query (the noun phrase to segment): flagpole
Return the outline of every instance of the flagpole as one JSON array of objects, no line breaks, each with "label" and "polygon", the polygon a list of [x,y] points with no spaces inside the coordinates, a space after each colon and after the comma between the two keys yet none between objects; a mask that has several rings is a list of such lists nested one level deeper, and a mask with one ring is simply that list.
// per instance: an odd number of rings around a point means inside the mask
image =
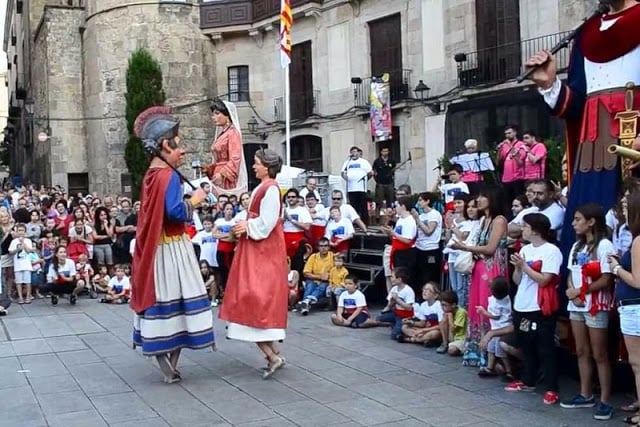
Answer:
[{"label": "flagpole", "polygon": [[289,166],[291,165],[291,155],[290,132],[290,76],[289,72],[290,68],[290,64],[285,67],[285,83],[284,81],[285,93],[284,97],[285,105],[285,139],[286,161],[286,165]]}]

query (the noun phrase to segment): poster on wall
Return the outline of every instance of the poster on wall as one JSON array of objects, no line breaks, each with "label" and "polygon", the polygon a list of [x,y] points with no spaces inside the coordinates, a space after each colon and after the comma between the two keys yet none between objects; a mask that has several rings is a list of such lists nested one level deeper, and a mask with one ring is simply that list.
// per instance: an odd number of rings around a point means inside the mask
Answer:
[{"label": "poster on wall", "polygon": [[370,123],[372,139],[373,142],[389,141],[392,137],[392,126],[390,94],[390,75],[386,73],[378,77],[372,77],[371,83],[370,102]]}]

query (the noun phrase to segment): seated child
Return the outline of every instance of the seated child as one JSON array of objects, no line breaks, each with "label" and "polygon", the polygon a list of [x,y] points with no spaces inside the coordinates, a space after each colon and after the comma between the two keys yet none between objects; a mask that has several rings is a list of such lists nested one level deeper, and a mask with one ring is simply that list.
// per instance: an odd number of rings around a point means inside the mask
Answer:
[{"label": "seated child", "polygon": [[129,279],[125,274],[125,268],[118,264],[115,268],[115,276],[110,279],[109,284],[109,289],[105,297],[99,301],[103,303],[107,303],[124,304],[128,302],[130,290],[130,284]]},{"label": "seated child", "polygon": [[329,285],[327,288],[326,295],[330,300],[330,308],[331,310],[335,309],[337,300],[345,289],[345,279],[349,273],[347,269],[344,265],[344,258],[342,254],[336,254],[334,257],[334,265],[329,272]]},{"label": "seated child", "polygon": [[462,355],[465,349],[465,343],[467,335],[467,328],[468,320],[467,311],[463,308],[458,306],[458,299],[457,294],[453,291],[446,291],[441,293],[440,300],[442,309],[445,314],[443,320],[440,324],[440,328],[442,339],[442,343],[436,351],[441,354],[447,353],[451,356],[457,356]]},{"label": "seated child", "polygon": [[[40,257],[39,252],[35,251],[29,253],[29,257],[32,265],[31,280],[31,285],[36,298],[41,299],[45,297],[40,293],[40,289],[44,284],[44,260]],[[40,244],[38,243],[36,246]]]},{"label": "seated child", "polygon": [[337,305],[337,312],[331,315],[331,320],[334,325],[341,326],[346,326],[356,328],[363,326],[369,318],[369,314],[365,296],[358,288],[358,283],[359,279],[353,275],[347,275],[344,280],[345,292],[340,293]]},{"label": "seated child", "polygon": [[492,280],[490,287],[491,295],[488,300],[488,305],[487,309],[481,306],[476,307],[477,313],[482,316],[488,317],[490,322],[491,328],[482,338],[480,342],[480,349],[488,351],[488,357],[487,366],[480,368],[478,375],[482,377],[493,377],[499,375],[495,370],[497,358],[501,360],[505,368],[504,376],[512,382],[513,378],[511,364],[507,354],[502,348],[500,344],[503,337],[514,332],[512,317],[511,300],[509,296],[509,282],[503,277],[497,277]]},{"label": "seated child", "polygon": [[419,305],[414,306],[414,318],[403,319],[402,331],[402,335],[399,339],[399,342],[424,344],[426,346],[440,343],[442,339],[439,324],[442,320],[444,316],[439,299],[440,292],[437,284],[430,282],[423,286],[422,291],[423,302]]},{"label": "seated child", "polygon": [[108,284],[110,280],[110,276],[108,274],[108,270],[107,266],[100,266],[97,274],[92,277],[91,282],[91,287],[92,291],[91,296],[93,299],[95,294],[96,298],[98,292],[103,293],[107,293],[109,289]]},{"label": "seated child", "polygon": [[[78,258],[76,265],[76,270],[78,277],[78,286],[82,283],[85,287],[91,289],[91,278],[93,277],[94,273],[93,269],[88,261],[88,256],[85,254],[81,254]],[[90,291],[91,298],[96,298],[98,295],[92,295]]]},{"label": "seated child", "polygon": [[288,304],[289,310],[295,311],[297,310],[296,305],[298,302],[300,294],[300,289],[299,287],[300,283],[299,272],[296,270],[291,268],[291,258],[287,257],[288,264],[290,269],[287,277],[288,291]]},{"label": "seated child", "polygon": [[402,335],[402,320],[413,316],[413,305],[415,301],[415,295],[413,289],[406,283],[409,279],[409,270],[404,267],[397,267],[393,270],[391,281],[393,285],[387,297],[388,303],[379,316],[374,320],[368,320],[364,326],[392,326],[391,339],[398,340]]},{"label": "seated child", "polygon": [[207,289],[209,298],[211,302],[211,307],[217,307],[219,303],[218,295],[218,291],[216,281],[211,268],[208,262],[203,259],[199,263],[201,275],[206,289]]}]

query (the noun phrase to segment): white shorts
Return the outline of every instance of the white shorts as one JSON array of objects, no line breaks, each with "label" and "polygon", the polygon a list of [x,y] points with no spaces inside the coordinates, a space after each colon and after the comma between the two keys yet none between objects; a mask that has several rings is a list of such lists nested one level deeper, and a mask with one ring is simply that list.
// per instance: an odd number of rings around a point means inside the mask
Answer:
[{"label": "white shorts", "polygon": [[391,262],[391,245],[385,245],[385,247],[383,253],[383,263],[384,273],[386,277],[390,277],[392,275]]},{"label": "white shorts", "polygon": [[621,306],[618,308],[620,321],[620,325],[621,331],[623,335],[636,336],[640,336],[640,305],[635,304],[631,305]]},{"label": "white shorts", "polygon": [[17,284],[31,284],[31,271],[16,271],[14,272],[15,282]]}]

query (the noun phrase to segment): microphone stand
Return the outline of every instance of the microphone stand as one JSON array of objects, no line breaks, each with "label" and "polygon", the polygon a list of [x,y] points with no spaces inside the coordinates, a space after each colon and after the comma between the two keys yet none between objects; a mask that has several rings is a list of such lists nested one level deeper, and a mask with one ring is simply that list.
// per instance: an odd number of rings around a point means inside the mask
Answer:
[{"label": "microphone stand", "polygon": [[[596,10],[591,16],[586,19],[569,33],[550,50],[551,55],[554,55],[562,49],[567,48],[571,42],[581,30],[587,21],[595,17],[600,16],[610,11],[609,5],[600,1]],[[544,64],[526,69],[516,78],[516,83],[522,83],[526,79],[530,77],[535,70]]]}]

